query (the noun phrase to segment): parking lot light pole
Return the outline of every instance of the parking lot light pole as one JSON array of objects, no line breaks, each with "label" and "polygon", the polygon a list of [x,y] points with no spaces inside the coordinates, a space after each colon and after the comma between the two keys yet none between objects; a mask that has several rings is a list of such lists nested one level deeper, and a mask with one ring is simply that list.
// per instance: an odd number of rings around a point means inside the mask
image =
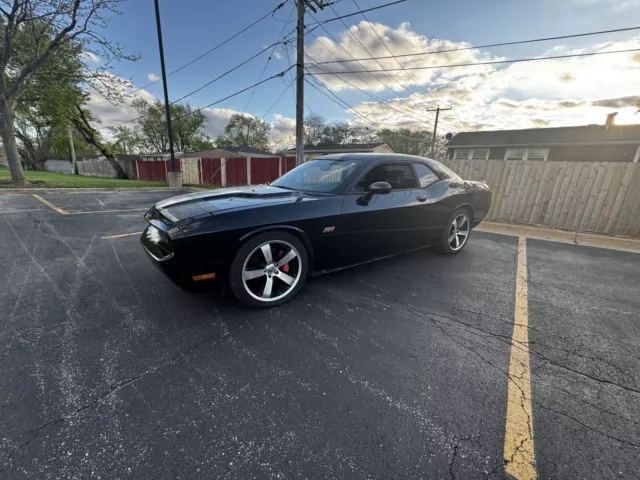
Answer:
[{"label": "parking lot light pole", "polygon": [[170,187],[182,187],[182,180],[181,173],[177,170],[176,165],[171,119],[166,73],[164,57],[164,53],[160,17],[159,5],[158,0],[154,0],[155,12],[157,28],[162,80],[163,84],[166,120],[168,131],[168,135],[170,151],[171,167],[171,171],[167,173],[167,179]]}]

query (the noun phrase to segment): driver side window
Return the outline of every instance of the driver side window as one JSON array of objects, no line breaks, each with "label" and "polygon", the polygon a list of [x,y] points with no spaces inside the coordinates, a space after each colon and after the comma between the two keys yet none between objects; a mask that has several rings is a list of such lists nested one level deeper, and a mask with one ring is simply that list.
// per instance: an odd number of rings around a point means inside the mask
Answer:
[{"label": "driver side window", "polygon": [[414,188],[418,188],[418,181],[410,165],[390,163],[392,164],[381,164],[376,166],[367,172],[360,180],[355,187],[356,192],[366,192],[371,184],[375,182],[386,182],[390,184],[393,190],[401,190]]}]

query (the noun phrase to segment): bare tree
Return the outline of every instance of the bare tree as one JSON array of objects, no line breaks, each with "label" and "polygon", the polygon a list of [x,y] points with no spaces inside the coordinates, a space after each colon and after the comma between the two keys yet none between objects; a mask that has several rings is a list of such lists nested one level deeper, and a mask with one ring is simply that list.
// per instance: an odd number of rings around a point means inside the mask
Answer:
[{"label": "bare tree", "polygon": [[[65,70],[56,71],[55,66],[64,62],[46,62],[71,45],[79,47],[84,68],[77,81],[86,83],[106,97],[116,98],[122,90],[123,83],[108,71],[113,61],[124,59],[135,60],[136,56],[126,55],[118,44],[108,41],[100,34],[100,30],[107,27],[110,15],[118,13],[117,6],[125,0],[0,0],[0,132],[4,145],[13,181],[24,182],[24,177],[15,136],[15,109],[17,101],[30,87],[37,75],[70,75]],[[100,57],[101,63],[99,70],[92,69],[91,60]]]},{"label": "bare tree", "polygon": [[323,132],[327,126],[326,119],[319,115],[315,114],[311,114],[304,118],[304,127],[305,145],[317,145],[321,141]]}]

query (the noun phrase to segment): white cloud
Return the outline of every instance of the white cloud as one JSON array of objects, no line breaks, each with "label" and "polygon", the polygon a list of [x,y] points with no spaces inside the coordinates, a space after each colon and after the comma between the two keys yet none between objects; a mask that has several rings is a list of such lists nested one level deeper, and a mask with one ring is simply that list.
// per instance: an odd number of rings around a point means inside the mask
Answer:
[{"label": "white cloud", "polygon": [[[224,129],[232,115],[242,112],[227,108],[207,108],[202,111],[206,116],[208,120],[205,130],[209,136],[213,139],[224,132]],[[279,114],[274,114],[273,118],[270,122],[271,125],[270,140],[275,143],[295,135],[295,119],[283,116]],[[243,113],[244,115],[253,116],[247,113]]]},{"label": "white cloud", "polygon": [[149,72],[147,76],[148,80],[153,81],[153,82],[157,81],[161,79],[162,78],[152,72]]},{"label": "white cloud", "polygon": [[136,91],[135,86],[123,78],[116,75],[111,75],[111,81],[105,81],[113,88],[120,91],[122,94],[123,102],[110,101],[96,90],[91,90],[87,103],[89,110],[100,119],[101,123],[99,127],[102,134],[109,136],[108,131],[106,127],[132,120],[140,115],[131,104],[137,99],[142,99],[148,102],[153,102],[157,98],[152,94],[144,89]]},{"label": "white cloud", "polygon": [[98,65],[102,62],[99,56],[91,51],[85,50],[86,51],[82,52],[81,56],[86,59],[90,62],[95,64]]},{"label": "white cloud", "polygon": [[272,56],[274,56],[272,57],[278,60],[282,59],[282,55],[279,52],[275,51],[274,52]]},{"label": "white cloud", "polygon": [[[370,24],[364,21],[339,34],[339,44],[324,36],[319,37],[308,46],[306,52],[309,56],[305,59],[308,63],[341,60],[350,60],[345,63],[332,63],[309,67],[312,73],[318,73],[317,78],[334,90],[347,90],[355,87],[366,90],[379,91],[390,89],[399,92],[416,83],[423,85],[431,83],[447,81],[464,73],[462,68],[432,68],[445,64],[475,63],[499,58],[475,49],[452,51],[435,55],[423,55],[408,57],[355,61],[351,60],[372,57],[388,57],[390,51],[395,55],[409,54],[466,48],[472,46],[466,43],[439,39],[430,39],[411,30],[408,23],[403,23],[396,29],[377,23]],[[340,73],[345,71],[382,70],[399,70],[389,74],[384,72],[370,73]],[[490,71],[490,67],[480,66],[474,67],[474,73]],[[339,75],[323,75],[328,71]],[[381,37],[389,50],[379,41]],[[411,68],[426,68],[422,70],[408,70]]]},{"label": "white cloud", "polygon": [[[456,115],[452,112],[443,112],[440,117],[443,130],[464,129],[458,117],[471,129],[499,129],[603,123],[607,113],[618,109],[617,123],[636,123],[640,120],[631,104],[634,98],[640,98],[640,51],[599,56],[506,64],[411,71],[411,77],[403,71],[375,75],[377,79],[368,74],[343,74],[345,79],[364,90],[386,91],[383,96],[395,93],[395,97],[386,103],[367,101],[354,105],[357,111],[378,123],[394,126],[425,127],[425,122],[391,109],[388,104],[423,118],[425,108],[433,106],[434,98],[442,105],[454,105]],[[374,23],[376,30],[395,54],[466,47],[465,44],[427,38],[412,31],[405,23],[397,29]],[[422,57],[410,57],[402,62],[404,66],[428,66],[477,62],[496,58],[474,49]],[[579,48],[558,45],[547,49],[541,56],[610,51],[640,48],[640,36],[623,41],[586,45]],[[350,29],[375,57],[389,54],[368,26],[361,23]],[[317,61],[330,60],[334,55],[325,51],[321,44],[326,45],[342,58],[349,58],[332,40],[322,37],[310,46],[311,56]],[[357,58],[369,56],[347,31],[338,36],[341,44]],[[316,77],[334,91],[353,88],[331,74]],[[323,66],[335,72],[358,69],[358,63],[353,62],[345,64],[328,64]],[[409,95],[398,87],[398,83],[416,90],[416,82],[431,95],[420,92]],[[392,59],[379,60],[386,69],[399,69],[397,62]],[[381,69],[373,60],[362,62],[367,69]],[[357,116],[352,116],[355,123],[369,125]]]}]

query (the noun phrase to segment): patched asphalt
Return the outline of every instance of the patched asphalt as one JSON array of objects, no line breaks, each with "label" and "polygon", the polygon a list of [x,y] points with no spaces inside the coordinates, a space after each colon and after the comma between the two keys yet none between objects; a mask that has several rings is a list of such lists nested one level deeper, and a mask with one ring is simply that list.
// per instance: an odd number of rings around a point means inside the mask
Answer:
[{"label": "patched asphalt", "polygon": [[[249,310],[221,292],[194,295],[176,288],[149,263],[136,236],[102,239],[143,229],[142,209],[172,194],[167,192],[106,192],[41,195],[46,200],[73,215],[61,215],[30,195],[0,195],[0,476],[10,478],[504,478],[503,455],[510,344],[513,327],[517,238],[476,232],[461,255],[442,258],[428,249],[309,280],[299,296],[286,305],[267,311]],[[539,478],[635,478],[640,467],[640,255],[528,239],[529,307],[535,452]],[[108,213],[74,213],[124,209]]]}]

